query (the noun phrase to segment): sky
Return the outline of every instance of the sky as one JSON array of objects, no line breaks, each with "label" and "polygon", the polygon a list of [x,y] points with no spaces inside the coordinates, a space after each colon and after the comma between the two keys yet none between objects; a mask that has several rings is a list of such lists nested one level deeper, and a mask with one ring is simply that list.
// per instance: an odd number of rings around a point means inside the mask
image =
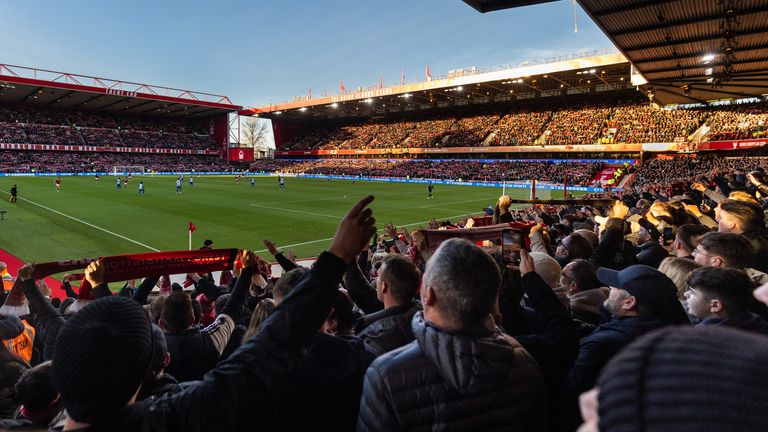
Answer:
[{"label": "sky", "polygon": [[576,18],[578,32],[574,34],[574,12],[571,0],[481,14],[460,0],[232,0],[219,2],[198,0],[134,0],[130,1],[58,0],[17,1],[0,0],[0,35],[3,39],[0,63],[172,87],[228,96],[235,104],[250,107],[285,101],[312,91],[313,96],[338,93],[341,80],[347,89],[378,84],[381,76],[385,85],[399,83],[403,69],[407,80],[424,79],[426,64],[434,77],[462,67],[486,67],[538,60],[551,56],[613,47],[611,43],[579,7]]}]

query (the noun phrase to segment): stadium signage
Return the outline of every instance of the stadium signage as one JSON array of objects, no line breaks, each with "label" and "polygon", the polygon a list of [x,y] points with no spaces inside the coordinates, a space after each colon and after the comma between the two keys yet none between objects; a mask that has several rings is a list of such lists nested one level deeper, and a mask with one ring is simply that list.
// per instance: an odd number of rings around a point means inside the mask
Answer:
[{"label": "stadium signage", "polygon": [[[340,150],[275,151],[275,156],[324,155],[354,155],[358,154],[373,155],[400,154],[450,154],[473,153],[544,153],[559,152],[563,153],[574,152],[639,152],[643,151],[654,152],[662,152],[675,151],[679,149],[680,143],[646,143],[642,144],[619,144],[585,145],[517,146],[469,147],[437,148],[411,148]],[[722,150],[736,150],[762,147],[768,145],[768,139],[752,139],[748,140],[707,142],[700,143],[699,149],[703,151]]]},{"label": "stadium signage", "polygon": [[136,97],[138,96],[138,92],[132,91],[128,91],[116,89],[108,88],[109,89],[105,89],[105,93],[111,95],[116,95],[130,97]]},{"label": "stadium signage", "polygon": [[215,155],[220,153],[215,150],[202,150],[180,149],[158,148],[117,147],[86,146],[68,145],[29,144],[12,144],[0,143],[0,149],[5,150],[22,150],[45,151],[98,152],[138,153],[165,154],[185,154],[208,155]]},{"label": "stadium signage", "polygon": [[371,155],[394,154],[447,154],[470,153],[539,153],[562,152],[639,152],[644,148],[642,144],[611,144],[609,145],[585,145],[575,146],[563,145],[541,146],[508,146],[474,147],[430,148],[403,148],[381,149],[358,149],[314,150],[292,151],[276,151],[274,156],[321,155],[355,155],[360,154]]},{"label": "stadium signage", "polygon": [[394,94],[393,89],[391,88],[383,88],[379,89],[369,90],[344,94],[330,97],[332,102],[339,102],[350,101],[360,99],[370,98],[382,96],[388,96]]}]

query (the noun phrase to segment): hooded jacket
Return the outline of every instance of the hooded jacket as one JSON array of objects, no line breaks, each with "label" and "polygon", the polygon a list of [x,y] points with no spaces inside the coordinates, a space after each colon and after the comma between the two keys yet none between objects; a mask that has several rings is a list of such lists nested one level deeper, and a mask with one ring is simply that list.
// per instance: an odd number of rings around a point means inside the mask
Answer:
[{"label": "hooded jacket", "polygon": [[544,379],[533,357],[513,338],[496,331],[490,331],[481,322],[455,332],[445,331],[425,321],[420,311],[414,318],[412,324],[415,341],[401,348],[379,357],[366,372],[357,431],[424,430],[493,430],[538,431],[548,429],[548,406]]}]

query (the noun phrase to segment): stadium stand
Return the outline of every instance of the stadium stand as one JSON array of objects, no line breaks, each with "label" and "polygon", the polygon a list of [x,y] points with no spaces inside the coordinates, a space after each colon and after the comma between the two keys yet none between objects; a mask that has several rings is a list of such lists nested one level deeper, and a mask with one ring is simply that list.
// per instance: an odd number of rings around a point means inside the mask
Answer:
[{"label": "stadium stand", "polygon": [[349,149],[461,147],[496,146],[569,145],[628,143],[664,143],[686,138],[705,124],[709,129],[705,139],[711,141],[743,139],[764,137],[768,130],[768,115],[765,102],[728,106],[690,107],[665,109],[638,102],[626,103],[618,102],[608,104],[549,108],[545,106],[533,111],[487,113],[458,117],[452,113],[443,118],[437,117],[396,121],[372,120],[368,123],[321,127],[293,138],[284,145],[283,150],[326,150]]},{"label": "stadium stand", "polygon": [[0,150],[0,173],[42,173],[46,172],[63,173],[79,173],[110,172],[116,166],[143,166],[147,171],[168,172],[190,171],[205,172],[231,171],[237,168],[216,156],[194,155],[110,153],[74,152],[44,152]]},{"label": "stadium stand", "polygon": [[[642,431],[765,431],[768,396],[765,367],[768,357],[768,267],[766,101],[662,108],[611,94],[591,99],[598,83],[584,90],[557,83],[549,100],[474,109],[430,109],[425,113],[318,120],[280,143],[281,150],[307,152],[305,159],[267,159],[250,164],[253,172],[480,180],[539,180],[587,185],[610,167],[579,149],[594,144],[648,144],[616,153],[640,158],[640,167],[620,167],[630,175],[621,190],[607,190],[564,202],[534,201],[512,207],[512,197],[500,196],[489,214],[420,226],[386,224],[378,237],[372,196],[359,201],[339,222],[329,246],[308,268],[266,239],[266,250],[284,271],[274,278],[269,263],[249,250],[210,250],[210,240],[200,250],[123,256],[89,264],[77,293],[66,279],[60,285],[67,298],[52,298],[39,281],[72,261],[8,267],[1,262],[0,321],[0,428],[131,430],[291,430],[393,431],[398,430]],[[580,0],[581,4],[646,76],[669,90],[658,95],[683,102],[712,100],[750,86],[757,69],[767,70],[759,43],[738,44],[739,62],[718,61],[712,87],[690,88],[681,70],[700,69],[701,38],[710,33],[727,43],[737,35],[765,39],[768,13],[755,2],[647,2]],[[0,141],[16,144],[58,144],[198,150],[212,149],[208,131],[194,123],[145,117],[0,105]],[[119,165],[140,165],[159,170],[220,170],[229,166],[218,155],[22,150],[0,150],[0,171],[8,173],[50,171],[93,172]],[[574,147],[557,150],[574,158],[566,161],[517,160],[473,158],[482,147]],[[111,270],[130,267],[124,278],[142,280],[113,294],[106,282]],[[154,275],[159,265],[186,276],[187,293]],[[480,10],[533,2],[465,0]],[[209,277],[211,260],[235,271],[237,279]],[[469,148],[456,159],[429,159],[440,148]],[[361,158],[370,149],[391,149],[392,158]],[[348,159],[314,150],[352,150]],[[403,209],[396,216],[409,225],[414,218]],[[596,83],[604,77],[582,67]],[[318,216],[337,217],[306,212],[308,225]],[[526,91],[544,93],[530,81]],[[593,151],[604,158],[612,146]],[[735,22],[745,27],[733,32],[727,27]],[[569,91],[587,96],[568,100]],[[670,63],[696,61],[691,67]],[[149,295],[159,282],[160,295]]]},{"label": "stadium stand", "polygon": [[460,179],[481,181],[528,180],[535,178],[541,181],[562,182],[565,177],[574,185],[589,185],[592,178],[605,164],[600,162],[582,162],[577,160],[563,163],[558,163],[543,161],[478,161],[468,160],[446,161],[436,161],[412,159],[398,160],[370,159],[322,159],[320,160],[270,160],[258,161],[251,165],[251,170],[259,172],[276,172],[347,176],[417,178],[456,180]]},{"label": "stadium stand", "polygon": [[216,144],[199,121],[155,120],[133,116],[111,115],[74,110],[30,107],[22,105],[0,105],[0,142],[18,144],[83,145],[117,147],[171,148],[177,149],[216,150]]}]

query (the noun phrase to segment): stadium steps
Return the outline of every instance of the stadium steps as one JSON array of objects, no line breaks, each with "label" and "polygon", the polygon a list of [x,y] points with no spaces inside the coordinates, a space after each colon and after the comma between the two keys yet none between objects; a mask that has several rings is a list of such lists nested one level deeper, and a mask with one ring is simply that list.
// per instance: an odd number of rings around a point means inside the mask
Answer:
[{"label": "stadium steps", "polygon": [[710,132],[711,128],[704,121],[698,129],[688,136],[688,141],[694,142],[701,141],[705,138],[708,133]]}]

